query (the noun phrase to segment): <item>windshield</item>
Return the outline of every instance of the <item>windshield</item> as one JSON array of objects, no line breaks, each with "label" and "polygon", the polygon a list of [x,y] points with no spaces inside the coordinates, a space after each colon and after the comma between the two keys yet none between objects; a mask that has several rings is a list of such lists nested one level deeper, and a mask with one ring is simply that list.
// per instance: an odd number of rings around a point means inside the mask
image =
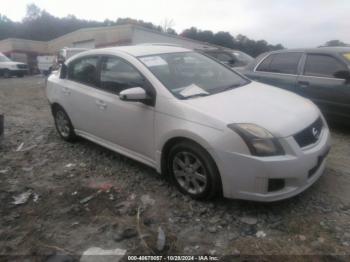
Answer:
[{"label": "windshield", "polygon": [[239,75],[221,64],[201,54],[193,52],[186,52],[184,53],[170,53],[139,57],[139,58],[150,70],[165,86],[169,91],[177,97],[183,99],[209,95],[221,92],[247,84],[249,81]]},{"label": "windshield", "polygon": [[0,55],[0,62],[10,62],[11,60],[5,56],[1,54]]}]

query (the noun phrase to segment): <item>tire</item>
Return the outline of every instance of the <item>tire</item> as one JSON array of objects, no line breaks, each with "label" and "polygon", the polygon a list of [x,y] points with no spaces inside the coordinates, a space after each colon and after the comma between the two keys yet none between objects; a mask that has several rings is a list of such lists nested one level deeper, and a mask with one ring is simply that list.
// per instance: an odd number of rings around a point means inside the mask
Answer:
[{"label": "tire", "polygon": [[65,140],[65,141],[72,142],[76,141],[77,137],[74,131],[74,128],[69,117],[63,108],[59,106],[56,106],[53,110],[53,115],[56,129],[61,138]]},{"label": "tire", "polygon": [[195,199],[211,199],[219,195],[222,187],[220,176],[218,170],[214,161],[205,149],[195,143],[188,141],[183,141],[173,146],[169,152],[167,162],[167,171],[170,176],[171,180],[181,192],[190,196]]},{"label": "tire", "polygon": [[4,78],[10,78],[12,75],[10,71],[11,70],[5,69],[3,73]]}]

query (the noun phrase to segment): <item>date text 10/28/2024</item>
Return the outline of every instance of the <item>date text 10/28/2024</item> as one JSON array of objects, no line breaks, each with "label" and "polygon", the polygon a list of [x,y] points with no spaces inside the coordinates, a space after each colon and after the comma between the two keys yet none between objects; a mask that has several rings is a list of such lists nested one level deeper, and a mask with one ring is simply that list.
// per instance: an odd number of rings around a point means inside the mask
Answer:
[{"label": "date text 10/28/2024", "polygon": [[210,256],[206,255],[200,256],[174,256],[169,255],[165,256],[128,256],[128,261],[217,261],[220,259],[216,256]]}]

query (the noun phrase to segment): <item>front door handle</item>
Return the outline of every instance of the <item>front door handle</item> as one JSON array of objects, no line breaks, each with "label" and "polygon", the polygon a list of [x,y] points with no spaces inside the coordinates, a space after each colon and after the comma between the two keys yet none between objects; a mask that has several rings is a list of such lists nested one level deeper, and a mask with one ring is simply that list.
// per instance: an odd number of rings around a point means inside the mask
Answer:
[{"label": "front door handle", "polygon": [[298,85],[301,87],[307,87],[311,84],[307,81],[298,81]]},{"label": "front door handle", "polygon": [[96,100],[96,104],[99,108],[103,110],[107,108],[107,104],[103,101],[101,100]]}]

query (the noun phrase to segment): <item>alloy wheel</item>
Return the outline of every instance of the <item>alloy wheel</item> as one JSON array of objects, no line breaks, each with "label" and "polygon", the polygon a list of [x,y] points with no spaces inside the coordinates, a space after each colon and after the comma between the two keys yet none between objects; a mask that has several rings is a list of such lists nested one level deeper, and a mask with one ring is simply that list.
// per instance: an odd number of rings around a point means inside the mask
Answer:
[{"label": "alloy wheel", "polygon": [[60,110],[56,112],[56,116],[55,121],[56,119],[56,125],[59,132],[63,137],[68,137],[70,133],[70,126],[69,121],[65,113]]},{"label": "alloy wheel", "polygon": [[206,171],[202,162],[197,156],[189,152],[183,151],[177,153],[174,157],[172,167],[174,176],[179,185],[187,192],[191,194],[196,195],[200,194],[204,192],[207,186],[208,181]]}]

